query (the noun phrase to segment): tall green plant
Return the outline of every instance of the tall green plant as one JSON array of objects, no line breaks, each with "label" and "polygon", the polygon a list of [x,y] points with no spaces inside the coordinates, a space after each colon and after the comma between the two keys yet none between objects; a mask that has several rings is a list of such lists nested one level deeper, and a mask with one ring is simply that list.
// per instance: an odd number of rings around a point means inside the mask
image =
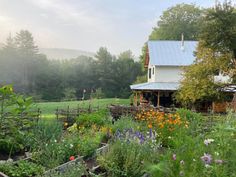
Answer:
[{"label": "tall green plant", "polygon": [[0,134],[0,148],[1,152],[8,154],[9,154],[10,157],[12,153],[15,153],[21,151],[25,148],[25,137],[28,133],[29,128],[32,127],[33,122],[29,120],[30,114],[28,114],[32,104],[32,99],[30,98],[25,98],[24,96],[15,94],[11,85],[7,85],[0,88],[0,127],[1,131]]}]

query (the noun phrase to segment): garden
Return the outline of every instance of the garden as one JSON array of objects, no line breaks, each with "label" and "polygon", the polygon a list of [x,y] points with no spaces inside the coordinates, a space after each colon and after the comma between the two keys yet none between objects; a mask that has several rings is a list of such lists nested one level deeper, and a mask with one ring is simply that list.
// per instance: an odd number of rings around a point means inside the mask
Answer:
[{"label": "garden", "polygon": [[33,118],[31,111],[34,107],[31,98],[27,98],[17,94],[13,91],[11,86],[5,86],[0,89],[0,101],[1,105],[0,116],[0,125],[1,129],[0,136],[0,176],[20,177],[39,176],[48,176],[57,177],[68,176],[72,177],[85,176],[137,177],[152,176],[170,177],[183,176],[217,176],[221,177],[236,176],[235,165],[236,167],[236,118],[234,113],[230,112],[226,115],[206,117],[198,113],[191,112],[190,110],[182,109],[170,113],[158,112],[151,108],[139,110],[135,115],[122,116],[114,122],[107,109],[102,109],[89,113],[84,113],[75,118],[71,127],[67,122],[54,119],[39,119]]}]

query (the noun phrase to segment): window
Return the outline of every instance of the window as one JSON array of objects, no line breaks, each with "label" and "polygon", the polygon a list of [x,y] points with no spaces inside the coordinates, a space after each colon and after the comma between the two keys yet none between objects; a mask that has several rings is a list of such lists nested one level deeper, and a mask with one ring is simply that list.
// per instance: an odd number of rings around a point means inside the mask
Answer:
[{"label": "window", "polygon": [[149,74],[148,72],[149,76],[149,79],[151,79],[151,68],[149,68]]},{"label": "window", "polygon": [[154,71],[155,67],[153,67],[153,73],[152,73],[154,76]]}]

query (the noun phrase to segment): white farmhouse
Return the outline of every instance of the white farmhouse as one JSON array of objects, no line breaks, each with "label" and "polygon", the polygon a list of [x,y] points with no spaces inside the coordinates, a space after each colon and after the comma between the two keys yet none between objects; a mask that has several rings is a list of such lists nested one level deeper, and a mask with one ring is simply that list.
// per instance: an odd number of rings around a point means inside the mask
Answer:
[{"label": "white farmhouse", "polygon": [[[182,79],[183,68],[190,65],[194,62],[195,58],[195,53],[198,43],[197,41],[184,41],[182,38],[182,41],[165,41],[161,40],[157,41],[149,41],[147,44],[147,50],[145,62],[145,66],[148,70],[147,76],[148,80],[147,82],[130,86],[132,91],[135,93],[134,101],[137,103],[139,97],[140,101],[138,102],[143,102],[145,99],[152,103],[156,106],[161,106],[168,107],[174,104],[172,97],[174,92],[179,88],[181,77]],[[221,81],[228,82],[229,78],[226,78],[220,74],[216,78],[217,81]]]}]

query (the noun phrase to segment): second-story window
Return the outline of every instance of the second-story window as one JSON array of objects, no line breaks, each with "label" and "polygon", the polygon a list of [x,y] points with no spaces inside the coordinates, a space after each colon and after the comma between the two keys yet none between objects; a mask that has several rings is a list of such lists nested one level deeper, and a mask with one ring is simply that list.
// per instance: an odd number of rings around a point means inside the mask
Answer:
[{"label": "second-story window", "polygon": [[148,72],[149,76],[149,79],[151,79],[151,68],[149,68],[149,74]]}]

